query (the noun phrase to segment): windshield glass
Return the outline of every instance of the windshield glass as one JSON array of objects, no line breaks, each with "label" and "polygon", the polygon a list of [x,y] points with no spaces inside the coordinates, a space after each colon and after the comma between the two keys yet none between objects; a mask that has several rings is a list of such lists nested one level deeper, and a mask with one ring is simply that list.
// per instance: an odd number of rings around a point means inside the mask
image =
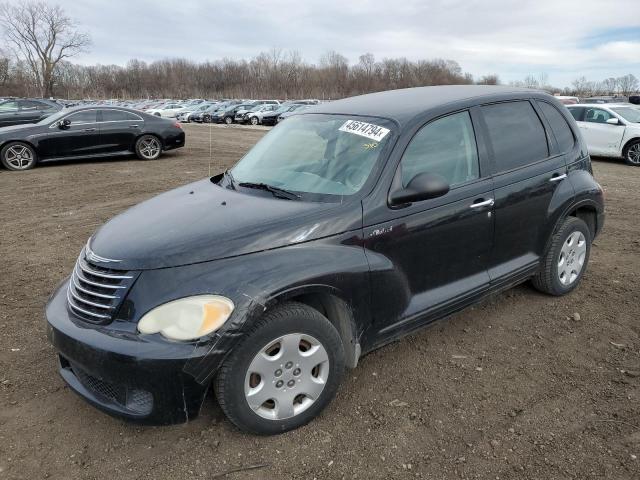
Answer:
[{"label": "windshield glass", "polygon": [[63,108],[57,112],[37,122],[38,125],[43,125],[50,124],[60,119],[69,113],[69,109]]},{"label": "windshield glass", "polygon": [[383,119],[338,115],[296,115],[275,128],[259,141],[232,170],[235,183],[263,183],[320,199],[324,196],[348,196],[357,193],[364,185],[393,135],[391,122]]},{"label": "windshield glass", "polygon": [[616,108],[611,108],[613,111],[621,116],[626,120],[633,123],[640,123],[640,108],[628,107],[618,107]]}]

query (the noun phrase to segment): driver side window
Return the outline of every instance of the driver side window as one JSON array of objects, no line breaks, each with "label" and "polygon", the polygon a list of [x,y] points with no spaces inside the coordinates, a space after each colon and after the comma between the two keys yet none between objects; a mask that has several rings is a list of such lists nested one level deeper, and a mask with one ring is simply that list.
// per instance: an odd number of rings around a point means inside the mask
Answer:
[{"label": "driver side window", "polygon": [[96,123],[96,110],[85,110],[73,114],[68,116],[67,119],[71,121],[71,125],[76,125],[92,123]]},{"label": "driver side window", "polygon": [[401,162],[402,184],[404,188],[419,173],[429,173],[441,175],[452,186],[461,184],[479,177],[479,163],[475,136],[469,112],[465,111],[438,119],[428,124],[416,133],[404,153]]},{"label": "driver side window", "polygon": [[584,121],[592,123],[606,123],[606,121],[615,117],[608,112],[602,109],[596,108],[587,108],[585,116]]}]

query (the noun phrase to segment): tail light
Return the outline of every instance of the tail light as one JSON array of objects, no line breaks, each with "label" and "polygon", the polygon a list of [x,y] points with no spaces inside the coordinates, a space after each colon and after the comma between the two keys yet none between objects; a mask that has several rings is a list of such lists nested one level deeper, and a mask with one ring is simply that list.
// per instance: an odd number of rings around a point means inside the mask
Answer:
[{"label": "tail light", "polygon": [[181,129],[182,129],[180,122],[177,122],[177,120],[174,124],[175,127]]}]

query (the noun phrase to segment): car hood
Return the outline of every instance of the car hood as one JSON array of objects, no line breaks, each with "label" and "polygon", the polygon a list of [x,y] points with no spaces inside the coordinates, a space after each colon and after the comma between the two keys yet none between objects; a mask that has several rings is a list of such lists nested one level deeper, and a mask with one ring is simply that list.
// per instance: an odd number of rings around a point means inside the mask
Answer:
[{"label": "car hood", "polygon": [[10,126],[0,127],[0,139],[6,134],[12,134],[18,132],[22,135],[23,134],[30,134],[29,130],[39,130],[42,126],[31,123],[29,124],[23,124]]},{"label": "car hood", "polygon": [[214,260],[282,247],[361,228],[362,223],[360,202],[322,203],[280,199],[262,195],[261,191],[246,193],[223,188],[206,179],[164,193],[139,204],[115,217],[101,227],[90,240],[91,260],[98,265],[114,269],[139,270],[169,267]]}]

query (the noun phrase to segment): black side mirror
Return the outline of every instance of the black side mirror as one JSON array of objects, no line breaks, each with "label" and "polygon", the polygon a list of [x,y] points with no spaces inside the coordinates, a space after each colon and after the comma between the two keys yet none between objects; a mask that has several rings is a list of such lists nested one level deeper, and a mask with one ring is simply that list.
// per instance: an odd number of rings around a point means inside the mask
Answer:
[{"label": "black side mirror", "polygon": [[71,124],[71,121],[68,119],[64,119],[60,121],[58,125],[60,129],[64,129],[68,128]]},{"label": "black side mirror", "polygon": [[432,173],[423,173],[418,174],[412,178],[406,187],[391,193],[389,198],[391,205],[400,205],[428,199],[440,197],[448,193],[450,186],[446,179],[440,175]]}]

